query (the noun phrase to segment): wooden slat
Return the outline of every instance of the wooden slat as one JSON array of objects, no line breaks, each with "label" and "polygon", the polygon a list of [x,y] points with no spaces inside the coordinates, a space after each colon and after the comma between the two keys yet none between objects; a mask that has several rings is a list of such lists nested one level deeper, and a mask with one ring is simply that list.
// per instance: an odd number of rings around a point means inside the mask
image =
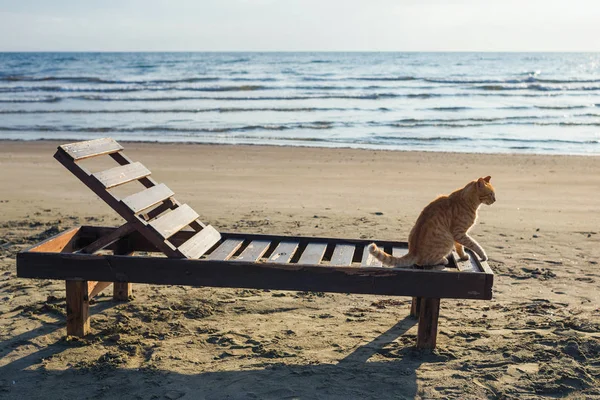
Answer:
[{"label": "wooden slat", "polygon": [[369,245],[365,245],[364,248],[361,264],[364,267],[381,267],[383,263],[379,260],[375,258],[369,253],[368,248]]},{"label": "wooden slat", "polygon": [[199,258],[219,241],[221,237],[218,231],[209,225],[203,229],[177,248],[185,257],[192,259],[197,259]]},{"label": "wooden slat", "polygon": [[345,244],[344,243],[336,245],[329,265],[340,266],[346,266],[351,265],[355,249],[355,246],[351,244]]},{"label": "wooden slat", "polygon": [[241,261],[254,262],[260,258],[267,250],[271,242],[266,240],[255,240],[250,243],[242,252],[236,261]]},{"label": "wooden slat", "polygon": [[[110,157],[114,160],[120,165],[132,164],[134,161],[132,160],[123,153],[121,152],[116,152],[118,153],[114,153],[110,154]],[[154,186],[158,185],[158,182],[154,181],[149,175],[149,177],[141,178],[139,181],[142,185],[148,188]]]},{"label": "wooden slat", "polygon": [[126,223],[111,233],[107,235],[102,237],[89,245],[80,250],[81,253],[92,254],[97,251],[101,250],[115,242],[134,231],[135,229],[132,223]]},{"label": "wooden slat", "polygon": [[288,263],[292,257],[294,253],[298,247],[299,243],[294,241],[283,241],[285,242],[280,242],[276,248],[273,253],[269,258],[268,262],[272,263],[283,264]]},{"label": "wooden slat", "polygon": [[328,243],[309,243],[303,252],[298,262],[300,264],[318,265],[321,261],[324,255]]},{"label": "wooden slat", "polygon": [[200,216],[190,207],[185,203],[174,210],[170,211],[150,222],[149,225],[161,236],[166,239],[170,237],[195,220]]},{"label": "wooden slat", "polygon": [[470,259],[465,261],[460,260],[460,258],[457,253],[454,251],[452,253],[452,257],[459,271],[464,272],[480,272],[479,268],[476,263],[477,262],[473,260],[474,256],[473,254],[470,255]]},{"label": "wooden slat", "polygon": [[75,161],[77,161],[88,158],[101,155],[114,153],[123,150],[123,147],[111,138],[104,138],[87,141],[68,144],[59,146],[63,151]]},{"label": "wooden slat", "polygon": [[91,299],[97,295],[102,291],[113,283],[114,282],[104,282],[88,281],[88,298]]},{"label": "wooden slat", "polygon": [[145,166],[138,162],[135,163],[119,166],[100,172],[92,174],[106,189],[108,189],[139,179],[149,176],[151,173]]},{"label": "wooden slat", "polygon": [[139,213],[165,200],[174,195],[174,194],[165,184],[161,183],[161,184],[148,188],[140,192],[131,195],[121,200],[133,213]]},{"label": "wooden slat", "polygon": [[218,260],[220,261],[227,260],[239,249],[243,242],[243,239],[227,239],[216,249],[212,253],[205,258],[208,260]]},{"label": "wooden slat", "polygon": [[34,252],[71,252],[75,249],[73,247],[77,241],[76,237],[79,233],[81,227],[76,227],[53,236],[47,239],[42,242],[37,244],[27,251]]}]

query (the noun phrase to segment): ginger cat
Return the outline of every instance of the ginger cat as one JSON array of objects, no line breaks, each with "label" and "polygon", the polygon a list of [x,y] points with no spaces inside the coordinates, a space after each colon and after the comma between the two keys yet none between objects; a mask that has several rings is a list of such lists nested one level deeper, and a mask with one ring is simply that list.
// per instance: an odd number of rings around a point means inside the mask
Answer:
[{"label": "ginger cat", "polygon": [[447,257],[454,247],[462,260],[468,260],[469,256],[464,251],[463,246],[473,250],[485,262],[488,258],[484,250],[473,238],[468,235],[468,231],[476,223],[478,207],[482,204],[492,205],[495,201],[495,191],[490,182],[491,177],[487,176],[471,182],[447,196],[440,196],[424,208],[411,231],[409,237],[409,252],[401,257],[395,257],[386,253],[373,244],[369,245],[368,249],[371,254],[385,265],[396,267],[407,267],[415,264],[420,266],[447,265],[448,261]]}]

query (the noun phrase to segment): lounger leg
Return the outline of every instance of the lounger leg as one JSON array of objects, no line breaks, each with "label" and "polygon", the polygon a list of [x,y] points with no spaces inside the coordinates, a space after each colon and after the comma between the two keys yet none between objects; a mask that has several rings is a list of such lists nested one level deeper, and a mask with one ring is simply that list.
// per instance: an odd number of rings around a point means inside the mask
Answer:
[{"label": "lounger leg", "polygon": [[436,346],[438,323],[440,300],[439,298],[422,298],[420,304],[420,308],[417,339],[417,348],[422,349],[434,349]]},{"label": "lounger leg", "polygon": [[113,287],[113,300],[118,301],[128,301],[132,293],[132,284],[127,282],[114,282]]},{"label": "lounger leg", "polygon": [[[113,282],[113,301],[128,301],[132,295],[132,283],[126,282]],[[126,243],[124,244],[113,253],[116,255],[133,255],[134,251],[133,253]]]},{"label": "lounger leg", "polygon": [[421,299],[420,297],[413,297],[412,300],[411,308],[410,312],[410,316],[414,318],[418,318],[419,316],[420,307]]},{"label": "lounger leg", "polygon": [[88,292],[88,281],[66,281],[66,297],[67,319],[67,335],[82,337],[88,334],[90,330],[89,303]]}]

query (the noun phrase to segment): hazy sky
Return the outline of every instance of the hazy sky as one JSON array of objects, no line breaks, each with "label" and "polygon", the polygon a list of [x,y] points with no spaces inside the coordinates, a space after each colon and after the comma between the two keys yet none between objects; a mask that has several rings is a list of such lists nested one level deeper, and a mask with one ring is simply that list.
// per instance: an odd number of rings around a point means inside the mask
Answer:
[{"label": "hazy sky", "polygon": [[0,51],[296,51],[600,51],[600,0],[301,0],[5,0],[0,0]]}]

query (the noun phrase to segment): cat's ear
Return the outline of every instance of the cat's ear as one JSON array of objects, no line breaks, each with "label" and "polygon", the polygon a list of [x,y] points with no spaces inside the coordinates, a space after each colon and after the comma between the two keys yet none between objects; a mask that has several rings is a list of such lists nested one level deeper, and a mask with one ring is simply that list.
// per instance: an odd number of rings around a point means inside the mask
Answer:
[{"label": "cat's ear", "polygon": [[489,182],[491,178],[491,176],[486,176],[488,177],[483,178],[484,181],[489,183]]},{"label": "cat's ear", "polygon": [[480,178],[477,180],[477,184],[478,188],[483,188],[485,186],[485,182],[484,178]]}]

